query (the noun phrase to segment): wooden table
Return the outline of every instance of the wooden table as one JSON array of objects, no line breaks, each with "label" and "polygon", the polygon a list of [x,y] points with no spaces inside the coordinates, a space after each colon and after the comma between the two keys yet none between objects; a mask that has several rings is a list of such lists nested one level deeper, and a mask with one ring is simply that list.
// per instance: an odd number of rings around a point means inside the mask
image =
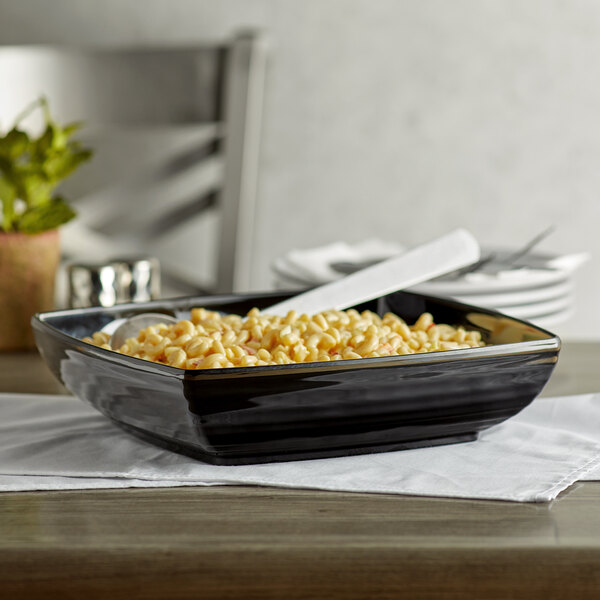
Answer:
[{"label": "wooden table", "polygon": [[[230,598],[234,599],[343,598],[358,599],[417,598],[470,599],[600,598],[600,483],[589,482],[575,485],[548,505],[244,487],[229,487],[17,493],[0,493],[0,598],[90,598],[129,599]],[[554,395],[600,391],[600,344],[565,344],[558,367],[543,394]],[[59,393],[63,391],[35,354],[0,354],[0,391]]]}]

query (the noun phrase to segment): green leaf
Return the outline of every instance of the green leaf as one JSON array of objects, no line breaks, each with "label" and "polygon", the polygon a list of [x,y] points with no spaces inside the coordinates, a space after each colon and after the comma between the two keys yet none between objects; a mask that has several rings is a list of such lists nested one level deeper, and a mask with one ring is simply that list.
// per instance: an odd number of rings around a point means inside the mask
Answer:
[{"label": "green leaf", "polygon": [[18,230],[24,233],[34,234],[56,228],[74,218],[76,214],[63,198],[59,197],[55,197],[50,202],[28,209],[22,214],[18,220],[17,226]]},{"label": "green leaf", "polygon": [[36,140],[34,140],[32,144],[35,155],[41,158],[52,148],[54,141],[54,128],[50,125],[48,125],[41,136]]},{"label": "green leaf", "polygon": [[52,148],[55,149],[61,150],[65,148],[67,143],[68,138],[65,134],[63,129],[58,125],[56,123],[50,122],[49,125],[53,130],[54,135],[53,138]]},{"label": "green leaf", "polygon": [[41,161],[45,155],[58,151],[63,151],[67,146],[69,139],[78,128],[78,124],[71,124],[68,130],[51,121],[49,121],[42,135],[34,143],[34,152]]},{"label": "green leaf", "polygon": [[3,203],[8,202],[13,202],[16,198],[16,191],[14,187],[10,181],[4,176],[0,176],[0,199]]},{"label": "green leaf", "polygon": [[17,191],[17,197],[24,201],[27,206],[37,206],[43,203],[51,200],[55,184],[48,178],[44,172],[34,165],[24,165],[15,168],[10,178]]},{"label": "green leaf", "polygon": [[28,206],[35,207],[50,201],[52,197],[52,192],[55,186],[44,177],[31,175],[26,181],[24,187],[25,192],[22,194],[22,198],[25,199]]},{"label": "green leaf", "polygon": [[92,155],[91,151],[87,150],[72,151],[69,147],[63,151],[55,154],[46,160],[43,167],[45,173],[52,181],[59,181],[66,178],[71,174],[84,162],[88,161]]},{"label": "green leaf", "polygon": [[13,160],[17,159],[20,156],[27,152],[30,142],[29,137],[25,132],[13,128],[4,136],[0,138],[0,155],[6,158]]},{"label": "green leaf", "polygon": [[4,174],[7,178],[12,179],[13,173],[13,165],[11,161],[1,155],[0,156],[0,173]]},{"label": "green leaf", "polygon": [[2,212],[3,216],[2,221],[2,229],[6,232],[12,231],[14,227],[15,211],[16,190],[10,181],[5,176],[0,176],[0,201],[2,205]]},{"label": "green leaf", "polygon": [[78,131],[84,126],[83,122],[73,122],[64,126],[63,131],[66,137],[69,139]]}]

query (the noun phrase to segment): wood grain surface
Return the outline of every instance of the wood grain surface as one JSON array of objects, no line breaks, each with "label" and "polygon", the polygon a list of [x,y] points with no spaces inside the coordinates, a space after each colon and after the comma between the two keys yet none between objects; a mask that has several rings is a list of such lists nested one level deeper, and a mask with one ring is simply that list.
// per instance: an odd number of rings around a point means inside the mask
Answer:
[{"label": "wood grain surface", "polygon": [[[183,488],[16,493],[0,493],[0,598],[127,598],[170,599],[197,598],[283,599],[292,598],[442,598],[446,599],[571,598],[600,598],[600,483],[575,484],[551,504],[532,504],[231,486]],[[600,391],[600,344],[565,344],[556,372],[544,393],[550,395]],[[0,391],[59,392],[36,354],[0,355]]]}]

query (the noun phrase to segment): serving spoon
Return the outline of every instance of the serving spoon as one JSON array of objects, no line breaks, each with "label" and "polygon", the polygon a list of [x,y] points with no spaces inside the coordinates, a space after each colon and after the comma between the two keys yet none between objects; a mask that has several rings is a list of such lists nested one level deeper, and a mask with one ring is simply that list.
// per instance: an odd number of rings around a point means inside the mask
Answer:
[{"label": "serving spoon", "polygon": [[[341,310],[414,285],[477,262],[480,257],[479,245],[473,235],[463,229],[457,229],[434,240],[413,248],[405,253],[388,259],[350,275],[299,294],[262,310],[266,313],[284,316],[292,309],[300,313],[312,314],[331,309]],[[115,328],[111,335],[110,344],[113,349],[119,349],[128,337],[137,335],[140,329],[160,323],[174,323],[178,320],[168,315],[153,313],[143,313],[125,320]],[[107,333],[112,333],[106,328]]]},{"label": "serving spoon", "polygon": [[111,334],[109,344],[113,350],[119,350],[129,337],[136,337],[141,330],[160,323],[164,323],[168,325],[177,323],[178,319],[170,315],[159,313],[142,313],[129,318],[116,320],[108,324],[102,331]]},{"label": "serving spoon", "polygon": [[285,316],[289,310],[310,314],[329,309],[343,310],[352,306],[423,282],[471,264],[479,260],[480,256],[479,246],[474,236],[464,229],[457,229],[434,240],[413,248],[405,253],[390,258],[340,279],[309,290],[263,310],[263,312]]}]

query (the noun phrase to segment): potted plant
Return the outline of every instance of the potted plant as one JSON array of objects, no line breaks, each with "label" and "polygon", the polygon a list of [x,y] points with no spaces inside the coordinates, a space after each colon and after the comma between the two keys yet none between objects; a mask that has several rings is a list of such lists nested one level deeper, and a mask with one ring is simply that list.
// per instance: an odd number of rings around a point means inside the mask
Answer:
[{"label": "potted plant", "polygon": [[[55,191],[60,182],[70,175],[84,162],[90,159],[92,152],[72,138],[81,125],[77,123],[61,126],[52,119],[46,98],[39,98],[19,115],[11,129],[5,133],[0,132],[0,351],[33,348],[35,344],[30,324],[31,317],[34,313],[52,309],[54,305],[54,283],[60,256],[59,227],[74,217],[75,212],[66,200]],[[37,109],[43,114],[44,127],[38,137],[29,135],[21,126],[22,121]]]}]

